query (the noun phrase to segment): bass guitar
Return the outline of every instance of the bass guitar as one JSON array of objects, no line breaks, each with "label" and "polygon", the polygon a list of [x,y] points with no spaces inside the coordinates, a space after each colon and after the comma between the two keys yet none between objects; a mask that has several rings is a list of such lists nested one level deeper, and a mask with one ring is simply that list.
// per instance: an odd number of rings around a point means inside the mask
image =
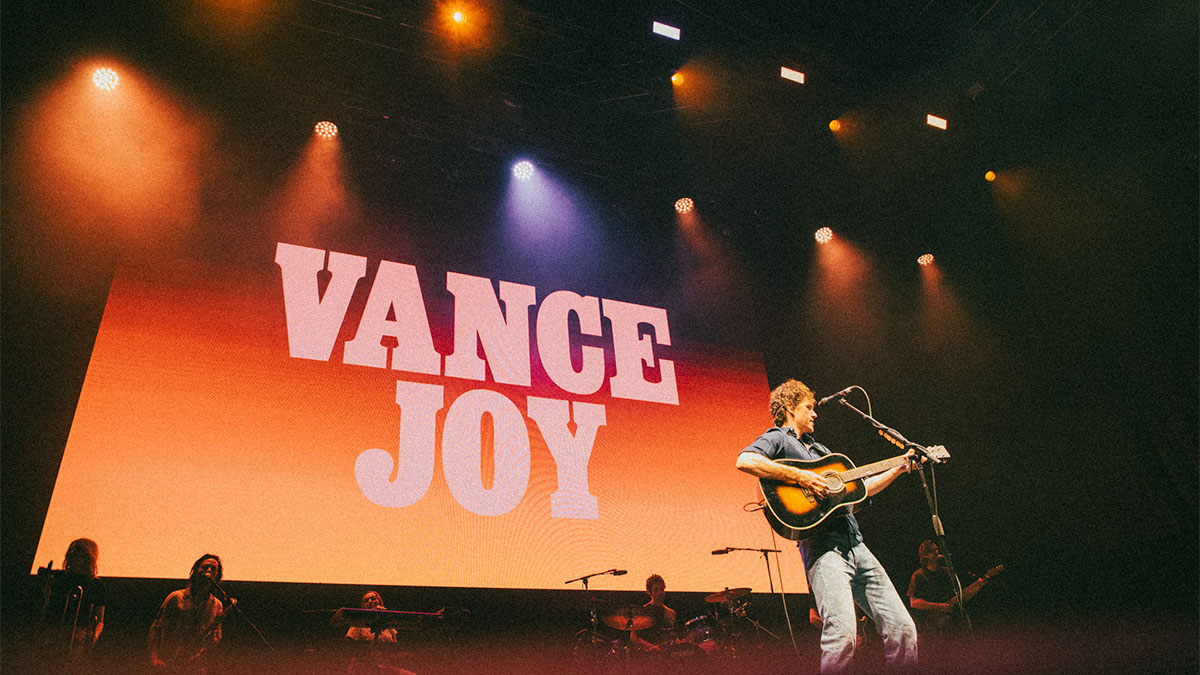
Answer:
[{"label": "bass guitar", "polygon": [[[779,463],[814,472],[823,478],[830,492],[825,498],[817,498],[807,489],[794,484],[763,478],[759,480],[760,500],[764,507],[763,511],[772,529],[782,537],[792,540],[808,539],[817,534],[831,518],[854,513],[867,498],[865,478],[886,472],[909,461],[908,457],[903,455],[856,467],[847,456],[837,453],[832,453],[816,460],[781,459]],[[933,458],[941,461],[950,457],[944,446],[931,446],[926,451]]]}]

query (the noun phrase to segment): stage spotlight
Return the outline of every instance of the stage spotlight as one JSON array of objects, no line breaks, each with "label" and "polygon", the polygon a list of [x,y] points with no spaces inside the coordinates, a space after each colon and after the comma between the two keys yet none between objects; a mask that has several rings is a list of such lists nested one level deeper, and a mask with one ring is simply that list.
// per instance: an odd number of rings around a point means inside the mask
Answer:
[{"label": "stage spotlight", "polygon": [[781,78],[793,81],[801,84],[805,84],[805,73],[782,66],[780,73]]},{"label": "stage spotlight", "polygon": [[931,265],[934,261],[934,256],[931,254],[922,254],[917,260],[918,264],[922,266],[926,266]]},{"label": "stage spotlight", "polygon": [[822,227],[815,232],[815,239],[818,243],[823,244],[827,243],[832,240],[833,235],[832,230],[828,227]]},{"label": "stage spotlight", "polygon": [[841,130],[842,124],[839,120],[835,119],[830,122],[829,125],[830,130],[836,133]]},{"label": "stage spotlight", "polygon": [[671,82],[675,85],[681,85],[683,81],[682,75],[678,72],[671,75]]},{"label": "stage spotlight", "polygon": [[119,84],[119,78],[115,71],[109,68],[100,68],[93,73],[92,80],[96,87],[104,91],[111,91]]},{"label": "stage spotlight", "polygon": [[985,180],[989,182],[993,182],[996,178],[996,173],[990,170],[985,173]]},{"label": "stage spotlight", "polygon": [[652,32],[659,35],[675,40],[680,40],[681,36],[681,29],[655,21],[652,24]]},{"label": "stage spotlight", "polygon": [[464,22],[466,17],[464,13],[460,10],[453,11],[452,17],[455,22],[460,24]]},{"label": "stage spotlight", "polygon": [[514,165],[512,171],[515,178],[522,181],[527,180],[532,177],[534,170],[533,164],[527,160],[521,160]]},{"label": "stage spotlight", "polygon": [[319,137],[325,139],[332,139],[338,135],[338,129],[336,125],[328,121],[321,121],[314,126],[314,133]]},{"label": "stage spotlight", "polygon": [[677,213],[684,214],[691,212],[694,207],[694,203],[692,199],[685,197],[677,200],[674,206]]},{"label": "stage spotlight", "polygon": [[948,128],[948,123],[946,119],[931,114],[927,114],[926,121],[927,125],[944,130]]}]

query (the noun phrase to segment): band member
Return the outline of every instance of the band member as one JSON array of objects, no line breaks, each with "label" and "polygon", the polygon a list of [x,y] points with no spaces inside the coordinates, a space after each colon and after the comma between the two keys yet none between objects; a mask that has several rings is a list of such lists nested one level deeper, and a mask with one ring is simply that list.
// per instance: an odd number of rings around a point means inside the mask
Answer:
[{"label": "band member", "polygon": [[213,594],[213,585],[223,578],[223,568],[218,555],[205,554],[195,561],[191,569],[188,587],[173,592],[167,596],[150,628],[148,636],[149,660],[152,667],[159,668],[169,667],[186,672],[204,673],[203,654],[221,641],[221,628],[219,620],[223,615],[223,604]]},{"label": "band member", "polygon": [[631,641],[642,648],[651,651],[657,651],[663,646],[668,645],[673,641],[676,624],[676,612],[665,605],[665,581],[660,575],[654,574],[646,579],[645,586],[650,599],[642,606],[655,622],[652,628],[631,633]]},{"label": "band member", "polygon": [[[919,545],[918,551],[921,567],[913,573],[907,592],[910,608],[922,635],[929,635],[945,629],[952,624],[951,619],[959,617],[962,606],[956,595],[956,585],[936,542],[927,539]],[[970,601],[994,576],[1003,570],[1003,566],[996,566],[962,589],[962,602]]]},{"label": "band member", "polygon": [[103,630],[106,600],[105,586],[97,576],[99,547],[91,539],[81,538],[70,543],[65,555],[63,571],[52,574],[43,590],[43,602],[41,615],[42,643],[45,658],[61,666],[67,664],[63,670],[77,672],[84,671],[93,646]]},{"label": "band member", "polygon": [[[856,647],[855,605],[859,605],[878,627],[883,640],[885,658],[891,666],[914,667],[917,659],[917,632],[912,619],[884,569],[865,544],[854,515],[833,515],[814,536],[798,542],[818,615],[823,618],[821,630],[821,673],[843,672],[851,663]],[[815,460],[831,452],[812,437],[816,417],[815,398],[810,389],[797,380],[788,380],[775,389],[770,395],[770,410],[776,424],[738,455],[737,468],[754,476],[799,485],[819,499],[829,496],[829,487],[817,473],[774,461],[780,459]],[[910,462],[864,480],[868,497],[876,495],[912,467]]]},{"label": "band member", "polygon": [[954,582],[946,566],[937,544],[931,540],[925,540],[919,546],[918,551],[921,567],[913,573],[907,592],[910,607],[921,633],[945,625],[945,619],[953,612],[956,605],[953,601],[955,596]]},{"label": "band member", "polygon": [[[350,660],[347,670],[347,675],[361,675],[385,673],[389,675],[415,675],[414,672],[400,666],[398,661],[403,655],[396,651],[397,629],[393,627],[385,628],[376,632],[369,627],[352,626],[348,630],[345,637],[351,641],[369,643],[360,649],[356,647],[356,652]],[[379,610],[386,610],[379,593],[372,590],[364,594],[359,604],[362,609]]]},{"label": "band member", "polygon": [[[347,631],[346,638],[357,641],[374,641],[396,643],[396,628],[387,628],[375,633],[368,627],[351,626]],[[386,610],[379,593],[372,590],[364,594],[360,602],[361,609]]]}]

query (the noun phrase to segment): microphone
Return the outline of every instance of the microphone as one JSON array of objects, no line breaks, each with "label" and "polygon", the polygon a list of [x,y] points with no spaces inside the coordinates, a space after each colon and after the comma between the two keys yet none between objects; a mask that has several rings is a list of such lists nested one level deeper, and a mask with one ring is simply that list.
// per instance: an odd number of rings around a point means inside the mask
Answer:
[{"label": "microphone", "polygon": [[855,386],[851,386],[819,400],[816,405],[819,407],[835,399],[841,398],[855,388]]},{"label": "microphone", "polygon": [[710,553],[713,555],[720,555],[729,553],[731,550],[730,548],[726,548],[724,549],[714,550]]},{"label": "microphone", "polygon": [[619,576],[627,574],[627,570],[626,570],[615,569],[610,572],[614,576]]}]

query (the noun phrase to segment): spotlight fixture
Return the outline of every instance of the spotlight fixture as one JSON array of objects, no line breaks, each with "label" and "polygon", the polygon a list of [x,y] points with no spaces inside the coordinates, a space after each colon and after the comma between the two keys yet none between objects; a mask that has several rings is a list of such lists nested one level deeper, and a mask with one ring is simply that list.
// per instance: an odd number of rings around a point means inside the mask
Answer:
[{"label": "spotlight fixture", "polygon": [[780,74],[781,78],[793,81],[801,84],[805,84],[805,73],[791,69],[784,66],[781,66]]},{"label": "spotlight fixture", "polygon": [[104,91],[111,91],[119,84],[119,78],[116,72],[109,68],[100,68],[93,73],[92,80],[96,87]]},{"label": "spotlight fixture", "polygon": [[332,139],[338,135],[338,129],[336,125],[328,121],[321,121],[314,126],[314,133],[319,137],[325,139]]},{"label": "spotlight fixture", "polygon": [[839,120],[835,119],[829,123],[830,130],[836,133],[842,129],[842,124]]},{"label": "spotlight fixture", "polygon": [[532,177],[534,170],[533,164],[527,160],[521,160],[514,165],[512,171],[515,178],[524,181]]},{"label": "spotlight fixture", "polygon": [[944,130],[948,128],[948,123],[946,119],[927,113],[926,120],[927,125]]},{"label": "spotlight fixture", "polygon": [[652,33],[660,35],[675,40],[680,40],[681,36],[681,29],[655,21],[652,24]]},{"label": "spotlight fixture", "polygon": [[822,227],[815,232],[815,240],[821,244],[827,243],[832,240],[833,232],[829,227]]},{"label": "spotlight fixture", "polygon": [[985,180],[989,182],[993,182],[996,178],[996,172],[989,170],[984,175]]},{"label": "spotlight fixture", "polygon": [[677,213],[684,214],[691,212],[694,207],[694,203],[692,199],[685,197],[677,200],[675,203],[674,207]]},{"label": "spotlight fixture", "polygon": [[672,84],[677,85],[681,85],[683,81],[682,75],[678,71],[677,73],[672,74],[670,79],[671,79]]},{"label": "spotlight fixture", "polygon": [[453,11],[452,17],[455,22],[460,24],[464,22],[466,18],[464,12],[460,10]]},{"label": "spotlight fixture", "polygon": [[922,254],[917,260],[918,264],[922,266],[926,266],[931,265],[934,261],[934,256],[931,254]]}]

